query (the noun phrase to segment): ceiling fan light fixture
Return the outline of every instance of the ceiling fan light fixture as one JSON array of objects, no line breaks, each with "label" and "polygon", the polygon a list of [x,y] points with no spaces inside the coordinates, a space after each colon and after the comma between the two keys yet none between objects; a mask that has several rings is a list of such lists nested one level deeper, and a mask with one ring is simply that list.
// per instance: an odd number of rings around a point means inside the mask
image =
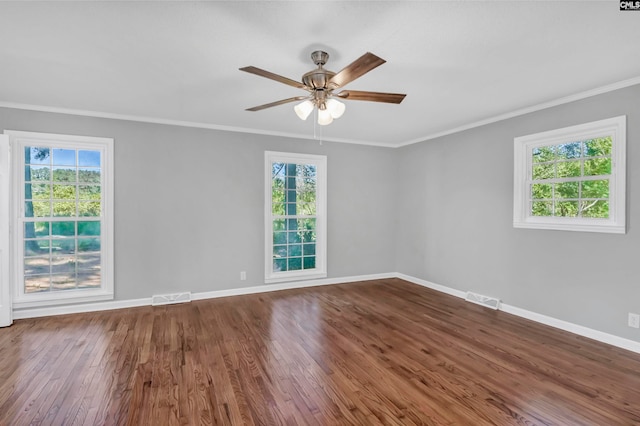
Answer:
[{"label": "ceiling fan light fixture", "polygon": [[326,101],[326,108],[330,113],[330,114],[333,119],[337,119],[341,117],[344,113],[346,108],[345,104],[335,99],[331,98]]},{"label": "ceiling fan light fixture", "polygon": [[298,104],[294,107],[294,110],[298,117],[302,120],[306,120],[313,110],[314,109],[314,105],[310,100],[306,100]]},{"label": "ceiling fan light fixture", "polygon": [[333,118],[329,110],[327,109],[318,109],[318,124],[321,125],[326,125],[330,124],[333,120]]}]

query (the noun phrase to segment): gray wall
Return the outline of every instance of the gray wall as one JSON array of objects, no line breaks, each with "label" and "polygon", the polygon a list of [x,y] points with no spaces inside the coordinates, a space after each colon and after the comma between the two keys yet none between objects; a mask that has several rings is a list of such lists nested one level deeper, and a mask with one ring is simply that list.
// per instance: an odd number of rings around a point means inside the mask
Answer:
[{"label": "gray wall", "polygon": [[[392,174],[388,170],[395,170],[396,150],[365,146],[292,139],[87,117],[0,108],[0,131],[5,129],[107,137],[115,138],[115,291],[117,300],[148,297],[154,294],[182,291],[199,292],[238,288],[264,284],[264,150],[322,154],[328,156],[328,277],[340,277],[391,272],[395,270],[394,219],[393,201],[396,193]],[[247,281],[240,281],[240,270],[247,271]]]},{"label": "gray wall", "polygon": [[[406,274],[463,291],[472,291],[500,298],[504,303],[640,342],[640,330],[627,327],[627,312],[640,313],[640,233],[637,226],[640,220],[640,198],[636,196],[640,183],[640,107],[640,85],[631,87],[402,148],[399,152],[398,173],[402,190],[398,210],[402,212],[397,241],[396,260],[397,270]],[[623,235],[513,228],[513,141],[514,137],[612,117],[627,114],[627,234]]]}]

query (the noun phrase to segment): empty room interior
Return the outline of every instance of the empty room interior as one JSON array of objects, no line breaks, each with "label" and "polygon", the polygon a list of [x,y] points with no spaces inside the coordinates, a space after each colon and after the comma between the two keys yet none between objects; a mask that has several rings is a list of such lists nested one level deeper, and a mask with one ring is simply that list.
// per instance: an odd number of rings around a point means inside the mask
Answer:
[{"label": "empty room interior", "polygon": [[0,425],[175,425],[640,425],[640,195],[640,3],[632,1],[308,1],[18,2],[0,2],[0,336]]}]

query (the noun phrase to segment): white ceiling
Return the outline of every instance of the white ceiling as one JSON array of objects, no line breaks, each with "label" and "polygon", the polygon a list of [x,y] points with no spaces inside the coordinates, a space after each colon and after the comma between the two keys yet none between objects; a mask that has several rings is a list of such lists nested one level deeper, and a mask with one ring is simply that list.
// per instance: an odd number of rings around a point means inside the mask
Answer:
[{"label": "white ceiling", "polygon": [[[307,138],[319,137],[329,140],[399,146],[441,134],[605,86],[640,83],[640,13],[618,11],[618,1],[530,1],[460,2],[340,1],[70,2],[0,2],[0,105],[159,121],[181,122],[205,127]],[[315,67],[308,56],[318,47],[331,54],[326,68],[336,72],[369,50],[388,62],[345,87],[351,89],[408,94],[402,105],[348,101],[345,115],[328,126],[316,126],[311,118],[303,122],[294,115],[292,103],[257,112],[246,112],[246,108],[305,93],[301,90],[237,70],[250,64],[296,80]]]}]

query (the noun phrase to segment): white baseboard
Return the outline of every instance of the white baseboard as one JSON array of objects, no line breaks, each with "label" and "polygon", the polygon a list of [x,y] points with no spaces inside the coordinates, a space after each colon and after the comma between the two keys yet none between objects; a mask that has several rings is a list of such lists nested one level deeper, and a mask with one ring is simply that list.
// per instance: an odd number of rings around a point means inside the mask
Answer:
[{"label": "white baseboard", "polygon": [[16,309],[13,310],[13,320],[22,319],[60,315],[78,313],[94,312],[127,308],[151,305],[151,297],[147,298],[135,299],[116,301],[111,301],[91,303],[70,305]]},{"label": "white baseboard", "polygon": [[347,283],[380,279],[396,278],[398,274],[392,273],[385,273],[383,274],[375,274],[336,278],[330,278],[302,281],[295,281],[283,283],[263,285],[235,289],[221,290],[208,292],[192,293],[192,300],[198,300],[250,294],[260,293],[283,290],[318,286]]},{"label": "white baseboard", "polygon": [[[393,278],[398,275],[394,273],[385,273],[335,278],[331,278],[303,281],[297,281],[282,283],[213,291],[206,292],[192,293],[191,300],[198,300],[259,293],[299,288],[372,280]],[[82,304],[74,304],[48,307],[15,309],[13,311],[13,319],[22,319],[78,313],[83,313],[118,309],[145,306],[150,306],[152,303],[152,297],[146,298],[101,302]]]},{"label": "white baseboard", "polygon": [[[192,300],[199,300],[276,291],[317,286],[339,284],[380,279],[399,278],[464,300],[466,292],[400,273],[391,273],[375,274],[356,276],[291,282],[205,292],[193,293]],[[640,342],[635,341],[610,334],[530,311],[507,304],[501,303],[499,310],[527,319],[598,341],[638,353],[640,353]],[[13,319],[18,319],[110,310],[151,305],[151,297],[147,298],[92,303],[39,308],[26,308],[13,311]]]},{"label": "white baseboard", "polygon": [[437,284],[424,280],[414,277],[410,276],[400,273],[395,274],[396,277],[428,288],[447,294],[460,298],[464,299],[467,292],[458,290],[445,286]]},{"label": "white baseboard", "polygon": [[[610,334],[541,314],[530,311],[504,303],[500,303],[499,310],[527,319],[598,341],[638,353],[640,353],[640,342],[635,341]],[[465,292],[399,273],[395,276],[404,280],[460,298],[464,298],[467,292]]]}]

